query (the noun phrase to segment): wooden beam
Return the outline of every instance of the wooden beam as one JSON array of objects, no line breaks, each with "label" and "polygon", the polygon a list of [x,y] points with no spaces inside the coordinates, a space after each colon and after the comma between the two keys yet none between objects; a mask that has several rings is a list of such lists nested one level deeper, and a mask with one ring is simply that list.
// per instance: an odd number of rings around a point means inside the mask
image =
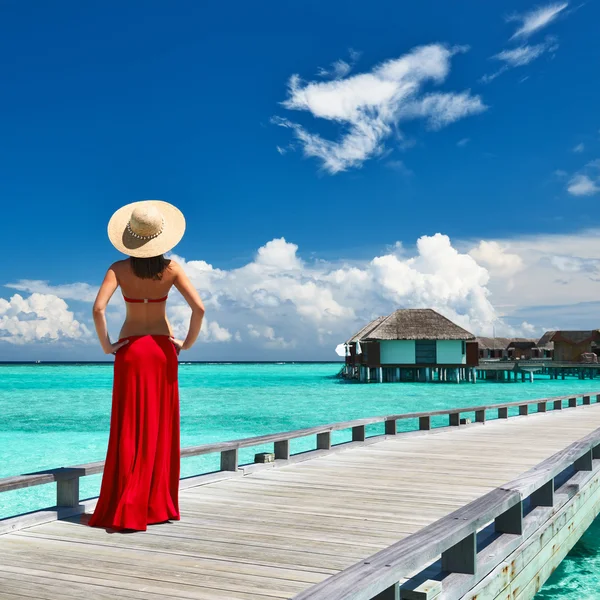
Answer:
[{"label": "wooden beam", "polygon": [[352,427],[352,441],[365,441],[366,437],[366,430],[365,425],[360,425],[358,426]]},{"label": "wooden beam", "polygon": [[533,492],[530,497],[531,501],[532,507],[550,507],[554,506],[554,479],[550,479],[547,483],[543,485],[538,489]]},{"label": "wooden beam", "polygon": [[419,418],[419,429],[422,430],[431,430],[431,417],[429,416],[424,416]]},{"label": "wooden beam", "polygon": [[442,553],[442,570],[449,573],[461,573],[474,575],[476,572],[476,533],[474,532],[467,535],[466,537],[450,548]]},{"label": "wooden beam", "polygon": [[317,449],[322,450],[330,450],[332,445],[331,440],[331,431],[328,431],[317,434]]},{"label": "wooden beam", "polygon": [[226,450],[221,453],[220,465],[222,471],[238,471],[238,449],[233,449],[231,450]]},{"label": "wooden beam", "polygon": [[57,499],[56,503],[58,507],[76,507],[79,503],[79,477],[57,481]]},{"label": "wooden beam", "polygon": [[290,454],[290,440],[283,440],[274,443],[274,449],[275,459],[285,460],[289,460]]},{"label": "wooden beam", "polygon": [[519,502],[500,515],[495,520],[495,531],[499,533],[522,535],[523,533],[523,502]]},{"label": "wooden beam", "polygon": [[396,435],[397,433],[397,420],[395,419],[385,420],[385,434],[388,435]]}]

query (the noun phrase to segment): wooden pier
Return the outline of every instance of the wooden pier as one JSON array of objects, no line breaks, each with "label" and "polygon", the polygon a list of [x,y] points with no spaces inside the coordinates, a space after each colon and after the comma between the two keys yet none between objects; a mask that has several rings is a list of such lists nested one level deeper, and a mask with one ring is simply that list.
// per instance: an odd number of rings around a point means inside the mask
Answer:
[{"label": "wooden pier", "polygon": [[[102,471],[102,462],[1,479],[0,492],[56,482],[57,507],[0,521],[0,600],[45,599],[96,599],[299,600],[443,600],[530,599],[600,511],[600,406],[597,392],[498,405],[380,417],[183,449],[182,457],[221,453],[221,471],[181,480],[182,521],[150,526],[147,532],[124,534],[87,527],[84,523],[96,500],[79,500],[78,478]],[[239,466],[238,450],[273,443],[274,462]],[[290,456],[290,439],[316,436],[315,451]],[[332,431],[351,430],[351,442],[332,446]],[[366,436],[374,426],[381,429],[375,436]]]}]

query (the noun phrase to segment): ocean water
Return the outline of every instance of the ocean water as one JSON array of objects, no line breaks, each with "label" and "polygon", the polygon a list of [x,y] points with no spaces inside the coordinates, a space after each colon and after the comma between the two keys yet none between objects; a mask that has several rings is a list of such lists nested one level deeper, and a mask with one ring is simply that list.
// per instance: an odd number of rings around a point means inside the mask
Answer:
[{"label": "ocean water", "polygon": [[[284,431],[370,416],[468,406],[547,397],[580,392],[600,391],[600,382],[571,379],[555,381],[540,377],[533,383],[427,384],[423,383],[357,384],[336,379],[341,364],[182,364],[180,368],[181,432],[182,447]],[[105,459],[111,403],[112,369],[111,363],[99,365],[0,365],[0,477]],[[545,588],[540,598],[588,598],[561,594],[561,577],[570,583],[586,575],[581,564],[600,566],[599,527],[595,525],[583,543],[595,563],[580,558],[580,547],[554,576],[549,588]],[[0,494],[0,518],[54,505],[55,484],[49,484]],[[183,459],[182,477],[218,469],[219,455]],[[81,479],[81,498],[97,496],[101,479],[98,475]],[[292,441],[292,452],[314,448],[314,438]],[[240,451],[241,462],[251,462],[255,451],[271,450],[271,446]],[[335,432],[334,442],[348,440],[351,432]],[[399,428],[414,428],[416,423],[399,422]],[[374,425],[368,433],[382,432],[382,425]],[[599,590],[600,577],[596,576],[595,584]]]}]

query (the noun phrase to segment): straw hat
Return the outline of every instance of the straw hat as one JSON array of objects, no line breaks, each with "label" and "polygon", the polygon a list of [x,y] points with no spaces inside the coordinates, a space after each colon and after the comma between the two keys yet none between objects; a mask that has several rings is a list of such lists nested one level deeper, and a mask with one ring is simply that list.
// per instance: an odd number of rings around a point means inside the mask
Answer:
[{"label": "straw hat", "polygon": [[179,209],[169,203],[159,200],[145,200],[128,204],[117,210],[110,219],[108,226],[108,235],[111,242],[120,252],[133,257],[146,258],[160,255],[170,250],[180,242],[185,230],[185,218]]}]

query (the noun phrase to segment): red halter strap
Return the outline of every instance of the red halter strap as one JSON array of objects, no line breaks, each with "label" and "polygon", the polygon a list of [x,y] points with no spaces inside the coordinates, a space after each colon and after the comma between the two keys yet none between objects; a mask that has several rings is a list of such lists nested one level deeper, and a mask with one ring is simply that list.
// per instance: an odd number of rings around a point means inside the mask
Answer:
[{"label": "red halter strap", "polygon": [[123,296],[125,302],[130,303],[157,303],[164,302],[167,300],[168,296],[169,295],[166,296],[161,298],[153,299],[143,298],[145,299],[138,299],[130,298]]}]

